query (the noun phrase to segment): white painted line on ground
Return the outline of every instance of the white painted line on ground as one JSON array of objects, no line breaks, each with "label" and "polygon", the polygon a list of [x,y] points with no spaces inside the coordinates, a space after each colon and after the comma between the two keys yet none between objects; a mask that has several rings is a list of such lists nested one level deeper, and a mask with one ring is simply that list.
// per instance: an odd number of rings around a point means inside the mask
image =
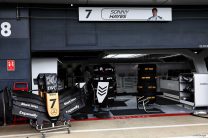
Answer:
[{"label": "white painted line on ground", "polygon": [[208,136],[208,135],[192,135],[194,136],[190,136],[176,137],[167,137],[170,138],[207,138]]},{"label": "white painted line on ground", "polygon": [[70,132],[78,133],[79,131],[79,133],[82,132],[96,132],[109,131],[113,131],[128,130],[148,129],[165,128],[169,128],[180,127],[184,127],[199,126],[207,126],[208,124],[208,123],[203,123],[199,124],[186,124],[174,125],[158,126],[152,126],[136,127],[121,128],[117,128],[101,129],[97,129],[81,130],[74,130]]},{"label": "white painted line on ground", "polygon": [[[170,128],[185,127],[203,126],[208,126],[208,123],[201,123],[197,124],[187,124],[173,125],[157,126],[151,126],[135,127],[120,128],[116,128],[102,129],[94,129],[78,130],[71,130],[71,133],[79,133],[94,132],[98,132],[113,131],[129,130],[149,129],[153,129],[164,128]],[[40,135],[40,133],[29,133],[25,134],[20,134],[8,135],[0,136],[0,138],[7,138],[16,137],[31,136]],[[61,131],[57,132],[52,132],[47,134],[60,134],[65,132],[66,134],[66,131]]]}]

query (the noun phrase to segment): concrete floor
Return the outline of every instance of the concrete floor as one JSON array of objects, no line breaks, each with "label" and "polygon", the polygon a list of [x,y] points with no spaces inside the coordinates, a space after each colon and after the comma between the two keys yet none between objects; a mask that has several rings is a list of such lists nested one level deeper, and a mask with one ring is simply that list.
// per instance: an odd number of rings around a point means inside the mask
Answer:
[{"label": "concrete floor", "polygon": [[[186,116],[158,117],[145,118],[129,119],[106,120],[86,121],[78,121],[72,122],[71,134],[67,134],[63,131],[56,133],[46,135],[47,138],[69,138],[67,137],[74,138],[131,138],[150,138],[173,137],[177,137],[192,136],[190,138],[195,136],[199,138],[204,137],[208,132],[208,119],[195,117],[187,115]],[[27,125],[19,125],[17,126],[12,126],[0,127],[0,138],[6,138],[19,137],[23,138],[29,136],[29,138],[39,138],[42,136],[29,126]]]}]

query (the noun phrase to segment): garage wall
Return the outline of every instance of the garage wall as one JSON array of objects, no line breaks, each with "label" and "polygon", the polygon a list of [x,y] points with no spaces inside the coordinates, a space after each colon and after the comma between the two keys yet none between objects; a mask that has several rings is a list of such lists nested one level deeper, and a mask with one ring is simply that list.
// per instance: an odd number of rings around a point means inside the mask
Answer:
[{"label": "garage wall", "polygon": [[168,73],[168,70],[193,70],[191,65],[188,63],[159,63],[161,64],[157,64],[158,72],[157,73],[161,76],[165,77]]},{"label": "garage wall", "polygon": [[[36,90],[38,89],[37,85],[34,85],[34,83],[33,79],[36,79],[39,73],[57,73],[58,63],[58,62],[57,58],[33,58],[31,62],[32,64],[32,90]],[[33,92],[36,93],[37,95],[37,92]]]},{"label": "garage wall", "polygon": [[[1,32],[0,35],[0,89],[1,89],[7,86],[7,87],[12,88],[14,82],[30,82],[30,48],[29,27],[29,20],[27,19],[21,19],[17,20],[16,17],[16,8],[12,8],[6,7],[8,8],[2,7],[0,4],[0,24],[7,22],[11,25],[11,35],[7,37],[4,37]],[[15,60],[16,69],[12,72],[8,72],[7,69],[7,59],[11,59]],[[26,16],[28,16],[28,10],[24,9],[19,11],[21,15]],[[2,28],[0,28],[0,31],[2,31]]]},{"label": "garage wall", "polygon": [[67,10],[49,10],[31,9],[31,16],[35,18],[31,18],[31,34],[32,38],[31,43],[32,49],[33,51],[56,50],[89,50],[118,49],[147,49],[152,48],[156,49],[161,48],[197,48],[204,44],[208,44],[208,30],[204,28],[208,28],[208,11],[206,10],[200,11],[202,10],[180,9],[173,9],[173,22],[159,22],[155,23],[145,22],[78,22],[78,8],[70,8]]},{"label": "garage wall", "polygon": [[[31,70],[30,53],[34,51],[62,51],[83,50],[128,49],[147,49],[151,48],[155,49],[162,48],[194,48],[208,44],[208,28],[208,20],[205,18],[208,17],[208,11],[199,9],[194,10],[190,9],[187,10],[173,9],[173,22],[159,23],[135,22],[78,22],[78,8],[69,8],[65,10],[46,10],[33,8],[29,9],[27,8],[22,8],[18,11],[20,18],[17,18],[17,12],[16,5],[8,7],[0,4],[0,23],[7,22],[11,23],[11,36],[7,37],[0,36],[0,89],[6,86],[11,87],[14,81],[25,81],[30,82],[31,78]],[[16,61],[16,69],[13,73],[6,70],[6,60],[13,59]]]},{"label": "garage wall", "polygon": [[[136,92],[137,90],[137,82],[138,76],[137,78],[138,68],[138,64],[140,63],[129,63],[117,64],[118,63],[114,64],[116,70],[117,88],[118,93],[126,92],[129,93]],[[189,63],[156,63],[157,67],[157,75],[161,76],[159,77],[163,77],[168,74],[168,70],[184,70],[188,69],[191,70],[192,68]],[[159,92],[160,90],[159,78],[157,82],[157,88]]]}]

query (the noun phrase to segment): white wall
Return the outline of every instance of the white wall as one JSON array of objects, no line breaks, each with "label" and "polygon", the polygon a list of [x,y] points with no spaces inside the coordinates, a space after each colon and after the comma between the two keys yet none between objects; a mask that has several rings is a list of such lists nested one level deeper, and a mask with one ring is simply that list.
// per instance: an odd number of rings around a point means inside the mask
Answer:
[{"label": "white wall", "polygon": [[[32,90],[34,90],[38,89],[37,85],[34,85],[33,79],[36,78],[37,78],[38,74],[41,73],[57,73],[58,63],[58,59],[56,58],[32,58],[32,63],[31,61],[32,65]],[[35,93],[37,94],[37,92],[32,92]]]}]

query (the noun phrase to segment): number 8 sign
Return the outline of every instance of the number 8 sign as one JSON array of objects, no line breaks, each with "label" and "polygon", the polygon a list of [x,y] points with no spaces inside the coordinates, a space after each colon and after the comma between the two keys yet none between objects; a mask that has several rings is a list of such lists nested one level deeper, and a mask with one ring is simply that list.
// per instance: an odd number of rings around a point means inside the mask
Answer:
[{"label": "number 8 sign", "polygon": [[5,37],[7,37],[11,36],[11,24],[8,22],[5,22],[1,23],[1,35]]}]

